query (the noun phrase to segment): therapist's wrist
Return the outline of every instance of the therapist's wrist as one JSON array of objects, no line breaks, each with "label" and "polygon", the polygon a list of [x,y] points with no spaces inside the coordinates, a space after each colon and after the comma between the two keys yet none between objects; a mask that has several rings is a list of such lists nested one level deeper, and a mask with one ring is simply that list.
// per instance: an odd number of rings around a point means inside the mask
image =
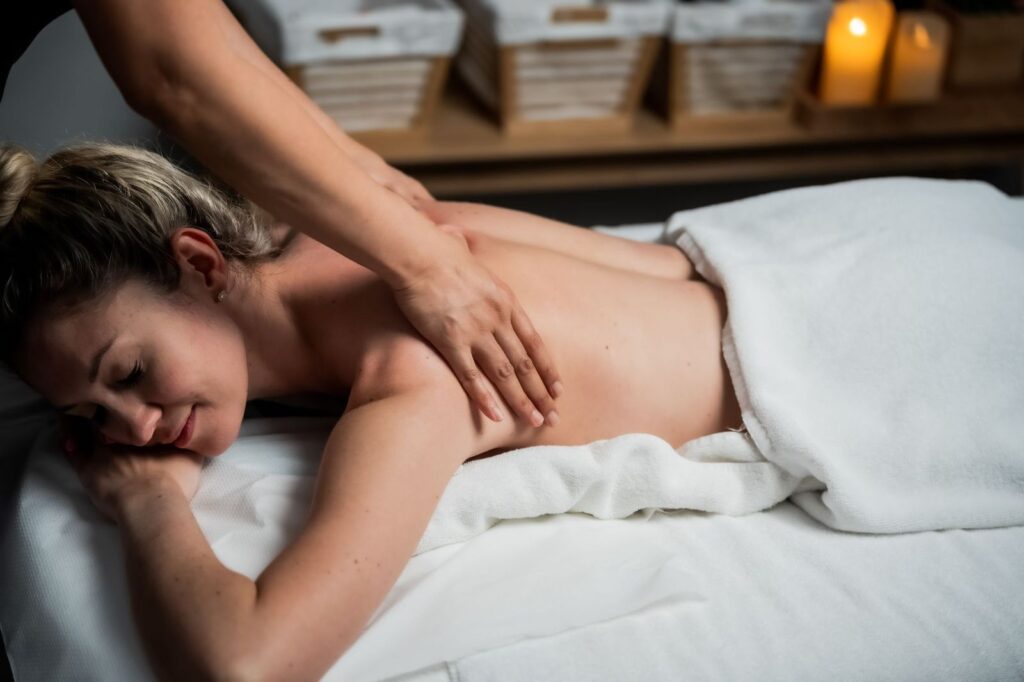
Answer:
[{"label": "therapist's wrist", "polygon": [[457,250],[455,242],[427,218],[421,216],[423,228],[417,231],[415,242],[407,242],[407,247],[396,253],[387,261],[383,261],[378,275],[393,289],[405,289],[416,286],[420,283],[441,265],[457,259],[460,255]]}]

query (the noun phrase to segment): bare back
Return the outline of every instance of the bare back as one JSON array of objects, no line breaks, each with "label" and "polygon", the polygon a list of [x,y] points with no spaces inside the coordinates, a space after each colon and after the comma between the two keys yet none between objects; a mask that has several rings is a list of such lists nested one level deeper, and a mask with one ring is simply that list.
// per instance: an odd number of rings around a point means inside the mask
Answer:
[{"label": "bare back", "polygon": [[663,279],[605,266],[541,248],[484,237],[474,247],[475,254],[514,290],[547,344],[568,388],[557,404],[562,419],[557,428],[529,432],[512,446],[583,443],[631,432],[651,433],[677,445],[699,436],[740,426],[739,411],[722,357],[721,330],[725,320],[725,305],[722,291],[700,281]]},{"label": "bare back", "polygon": [[[512,288],[545,343],[567,390],[558,400],[560,424],[536,429],[507,418],[499,423],[479,419],[482,446],[476,456],[485,456],[516,447],[546,444],[580,444],[632,432],[653,433],[676,446],[699,436],[741,426],[739,410],[721,353],[721,330],[726,316],[723,292],[701,281],[655,277],[595,263],[545,248],[477,234],[471,241],[473,254]],[[339,292],[328,301],[321,292],[315,316],[322,348],[349,346],[357,356],[386,352],[384,339],[402,335],[419,337],[393,302],[386,285],[368,271],[311,240],[299,236],[300,241],[286,258],[289,272],[324,291]],[[365,343],[350,345],[357,336]]]}]

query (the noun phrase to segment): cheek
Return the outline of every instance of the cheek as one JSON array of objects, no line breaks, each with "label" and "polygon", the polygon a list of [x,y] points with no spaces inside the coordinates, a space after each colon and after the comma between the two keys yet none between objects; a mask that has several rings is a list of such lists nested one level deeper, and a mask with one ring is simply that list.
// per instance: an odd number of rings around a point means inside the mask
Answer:
[{"label": "cheek", "polygon": [[198,438],[191,448],[205,457],[215,457],[224,453],[237,439],[240,429],[244,412],[244,401],[241,409],[230,406],[197,410]]},{"label": "cheek", "polygon": [[241,337],[232,330],[224,330],[218,334],[209,334],[201,347],[208,350],[196,357],[190,370],[196,393],[195,400],[200,406],[197,412],[198,439],[192,449],[208,457],[220,455],[230,447],[238,437],[248,396],[248,373],[247,358]]},{"label": "cheek", "polygon": [[174,330],[173,338],[168,329],[167,343],[157,350],[151,399],[166,406],[181,407],[196,406],[196,433],[188,449],[205,457],[215,457],[223,453],[238,437],[248,397],[249,375],[245,345],[237,330],[217,319],[195,315]]}]

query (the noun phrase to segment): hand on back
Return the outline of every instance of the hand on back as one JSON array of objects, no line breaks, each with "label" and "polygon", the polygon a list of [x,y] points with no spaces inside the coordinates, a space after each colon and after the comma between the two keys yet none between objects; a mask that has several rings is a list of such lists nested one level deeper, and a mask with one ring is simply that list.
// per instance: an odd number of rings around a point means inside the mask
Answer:
[{"label": "hand on back", "polygon": [[511,289],[471,254],[472,233],[452,225],[440,225],[440,229],[451,236],[453,248],[410,284],[394,291],[399,306],[413,325],[445,358],[471,400],[492,420],[501,421],[502,413],[484,378],[490,379],[514,414],[535,426],[557,423],[554,399],[558,397],[561,387],[558,374],[543,343]]}]

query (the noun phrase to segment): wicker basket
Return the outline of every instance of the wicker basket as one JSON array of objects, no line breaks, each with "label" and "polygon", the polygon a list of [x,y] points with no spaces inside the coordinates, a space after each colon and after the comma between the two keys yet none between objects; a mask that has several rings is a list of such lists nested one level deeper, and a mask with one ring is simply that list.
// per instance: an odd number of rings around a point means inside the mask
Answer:
[{"label": "wicker basket", "polygon": [[789,116],[795,98],[813,65],[814,56],[823,39],[830,6],[822,3],[790,2],[728,4],[716,3],[677,4],[670,31],[670,48],[656,68],[655,93],[674,128],[685,128],[696,123],[722,121],[732,124],[737,121],[765,118],[781,119]]},{"label": "wicker basket", "polygon": [[474,92],[496,113],[505,132],[513,134],[603,129],[624,129],[631,126],[664,32],[670,6],[660,0],[587,4],[578,2],[570,6],[554,0],[459,0],[466,14],[466,37],[457,61],[458,70]]},{"label": "wicker basket", "polygon": [[367,132],[423,130],[435,109],[462,33],[462,12],[449,0],[392,0],[373,2],[362,0],[307,0],[301,3],[288,0],[231,0],[232,7],[257,42],[310,97],[347,132]]}]

